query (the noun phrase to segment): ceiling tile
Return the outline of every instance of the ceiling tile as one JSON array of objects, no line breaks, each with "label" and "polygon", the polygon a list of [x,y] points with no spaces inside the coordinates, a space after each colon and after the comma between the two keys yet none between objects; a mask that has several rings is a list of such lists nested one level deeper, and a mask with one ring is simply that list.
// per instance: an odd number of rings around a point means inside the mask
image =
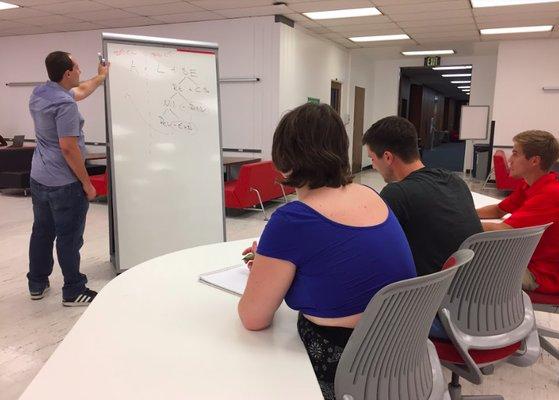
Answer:
[{"label": "ceiling tile", "polygon": [[49,15],[45,16],[35,17],[30,18],[26,18],[18,19],[19,22],[25,23],[30,25],[41,26],[66,23],[75,22],[75,20],[69,17],[60,15]]},{"label": "ceiling tile", "polygon": [[67,15],[80,20],[87,21],[91,21],[108,20],[120,18],[124,19],[137,17],[138,15],[118,9],[110,9],[108,10],[104,10],[87,12],[75,13],[68,13]]},{"label": "ceiling tile", "polygon": [[445,10],[472,10],[469,2],[462,0],[455,0],[451,1],[423,2],[393,5],[379,6],[380,10],[387,15],[395,14],[438,11]]},{"label": "ceiling tile", "polygon": [[479,32],[460,32],[448,31],[450,32],[429,33],[417,34],[412,36],[415,40],[426,39],[441,39],[441,40],[462,38],[464,39],[479,38],[480,35]]},{"label": "ceiling tile", "polygon": [[462,17],[460,18],[446,18],[442,20],[438,19],[423,19],[411,21],[404,21],[398,22],[398,25],[404,28],[420,26],[432,26],[443,25],[450,26],[448,25],[469,24],[474,23],[473,18],[471,17]]},{"label": "ceiling tile", "polygon": [[64,0],[10,0],[6,0],[7,2],[11,2],[21,6],[25,6],[25,7],[38,5],[42,5],[55,3],[63,1]]},{"label": "ceiling tile", "polygon": [[196,6],[188,4],[184,2],[174,2],[170,3],[154,5],[149,5],[131,8],[125,8],[124,10],[140,15],[145,16],[167,15],[170,14],[182,14],[187,13],[204,11],[204,10]]},{"label": "ceiling tile", "polygon": [[155,20],[160,21],[166,23],[176,23],[187,22],[204,21],[224,19],[222,16],[212,12],[205,11],[203,12],[187,13],[155,16],[151,17]]},{"label": "ceiling tile", "polygon": [[530,16],[514,16],[510,15],[502,16],[490,16],[476,17],[475,19],[478,25],[492,23],[510,25],[535,25],[552,24],[556,24],[559,20],[557,16],[547,14],[536,17]]},{"label": "ceiling tile", "polygon": [[287,13],[289,10],[286,6],[282,5],[276,6],[266,6],[232,9],[225,9],[215,10],[215,12],[225,17],[230,18],[239,18],[244,17],[259,16],[281,14]]},{"label": "ceiling tile", "polygon": [[390,13],[389,17],[396,22],[410,21],[414,21],[428,19],[437,19],[442,20],[450,18],[468,18],[472,19],[471,10],[463,9],[461,10],[442,10],[427,12],[419,12],[391,14]]},{"label": "ceiling tile", "polygon": [[91,11],[101,10],[110,8],[107,4],[102,4],[92,1],[84,0],[82,1],[76,1],[62,2],[53,4],[39,5],[33,7],[34,10],[38,10],[47,12],[55,14],[66,14],[74,12],[78,12]]},{"label": "ceiling tile", "polygon": [[115,8],[119,8],[134,7],[148,5],[155,5],[165,3],[171,3],[177,0],[93,0],[96,2],[108,5]]},{"label": "ceiling tile", "polygon": [[263,6],[270,6],[273,2],[270,0],[194,0],[196,1],[188,0],[189,3],[197,6],[207,10],[216,10],[236,8],[243,8]]},{"label": "ceiling tile", "polygon": [[449,29],[449,25],[433,25],[417,27],[412,27],[406,28],[406,32],[414,34],[417,33],[438,32],[459,31],[477,31],[477,26],[473,23],[465,24],[451,25]]},{"label": "ceiling tile", "polygon": [[102,29],[103,26],[96,24],[88,22],[72,22],[74,23],[57,24],[45,26],[45,28],[54,29],[58,31],[78,31],[95,30]]},{"label": "ceiling tile", "polygon": [[8,21],[0,20],[0,31],[4,31],[11,28],[18,28],[28,26],[27,24],[19,23],[21,22],[12,21]]},{"label": "ceiling tile", "polygon": [[137,16],[139,17],[135,17],[120,19],[96,20],[95,23],[102,26],[106,28],[111,28],[130,27],[152,25],[161,24],[161,22],[155,20],[148,17]]},{"label": "ceiling tile", "polygon": [[12,35],[21,35],[40,34],[50,32],[50,30],[46,28],[35,26],[25,26],[27,27],[15,28],[12,29],[8,32]]},{"label": "ceiling tile", "polygon": [[19,8],[15,9],[11,9],[5,10],[0,11],[0,19],[11,20],[26,18],[36,17],[49,15],[49,13],[39,10],[28,8]]},{"label": "ceiling tile", "polygon": [[320,27],[308,27],[307,29],[312,32],[319,34],[332,33],[332,29],[331,31],[329,28],[318,26]]},{"label": "ceiling tile", "polygon": [[298,12],[330,11],[331,10],[347,9],[358,8],[373,7],[372,1],[364,0],[324,0],[322,1],[307,1],[299,3],[294,4],[288,1],[288,5],[291,10]]}]

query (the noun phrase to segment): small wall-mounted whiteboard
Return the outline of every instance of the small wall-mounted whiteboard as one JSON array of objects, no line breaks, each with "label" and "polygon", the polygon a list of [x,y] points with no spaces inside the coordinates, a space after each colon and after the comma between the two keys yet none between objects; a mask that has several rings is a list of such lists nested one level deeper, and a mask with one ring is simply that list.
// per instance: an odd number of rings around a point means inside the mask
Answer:
[{"label": "small wall-mounted whiteboard", "polygon": [[487,134],[489,119],[489,106],[467,106],[465,105],[461,107],[460,135],[459,136],[461,140],[469,139],[478,140],[482,140],[487,139]]},{"label": "small wall-mounted whiteboard", "polygon": [[110,213],[112,246],[111,255],[117,271],[122,271],[152,258],[182,249],[225,240],[225,232],[217,60],[217,44],[103,33],[103,46],[105,57],[111,64],[106,86],[107,136],[110,152],[108,160],[111,174]]}]

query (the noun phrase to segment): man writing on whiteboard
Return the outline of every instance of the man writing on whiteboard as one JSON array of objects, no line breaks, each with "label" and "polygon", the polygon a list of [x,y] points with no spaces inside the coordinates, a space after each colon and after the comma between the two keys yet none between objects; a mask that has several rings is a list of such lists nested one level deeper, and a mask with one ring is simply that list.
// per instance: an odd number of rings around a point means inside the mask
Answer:
[{"label": "man writing on whiteboard", "polygon": [[49,287],[49,277],[53,269],[53,245],[56,238],[57,257],[64,277],[64,284],[62,294],[64,306],[88,306],[97,294],[86,287],[87,277],[80,272],[80,249],[83,243],[83,235],[88,207],[88,201],[96,198],[96,192],[90,181],[84,162],[85,142],[82,129],[84,121],[75,102],[85,99],[103,83],[108,72],[108,65],[99,64],[97,75],[91,79],[80,83],[80,69],[75,57],[68,53],[60,51],[49,53],[45,60],[49,81],[35,88],[30,98],[29,109],[34,122],[36,138],[36,146],[32,162],[30,186],[32,197],[34,220],[30,241],[28,281],[31,299],[37,300],[43,298]]}]

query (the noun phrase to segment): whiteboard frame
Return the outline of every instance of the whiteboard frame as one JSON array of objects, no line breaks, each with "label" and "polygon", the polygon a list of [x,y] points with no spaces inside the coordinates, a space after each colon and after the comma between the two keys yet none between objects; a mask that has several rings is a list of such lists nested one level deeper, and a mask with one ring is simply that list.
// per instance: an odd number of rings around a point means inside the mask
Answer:
[{"label": "whiteboard frame", "polygon": [[[206,50],[210,50],[215,53],[216,67],[218,118],[218,136],[220,155],[221,175],[224,175],[222,143],[222,129],[220,105],[219,65],[218,54],[218,44],[211,42],[192,41],[186,40],[136,35],[119,34],[102,32],[102,50],[104,59],[108,59],[107,43],[112,43],[129,44],[148,45],[160,47],[179,47]],[[111,189],[108,197],[109,221],[110,261],[113,265],[117,274],[125,271],[127,269],[121,269],[119,250],[117,203],[114,178],[114,166],[112,162],[114,158],[114,150],[112,144],[112,122],[111,115],[109,82],[110,76],[110,72],[106,78],[104,84],[105,106],[106,137],[107,157],[107,167],[109,171],[109,178],[108,183]],[[226,233],[225,200],[223,179],[221,179],[222,214],[223,218],[222,227],[222,241],[227,242]]]},{"label": "whiteboard frame", "polygon": [[[487,140],[488,138],[488,128],[490,120],[490,106],[488,105],[462,105],[461,107],[460,128],[460,132],[459,139],[462,140]],[[463,114],[462,110],[465,108],[481,108],[479,107],[486,108],[487,110],[487,119],[485,125],[485,137],[483,138],[477,138],[479,137],[473,138],[464,137],[462,136],[463,128]]]}]

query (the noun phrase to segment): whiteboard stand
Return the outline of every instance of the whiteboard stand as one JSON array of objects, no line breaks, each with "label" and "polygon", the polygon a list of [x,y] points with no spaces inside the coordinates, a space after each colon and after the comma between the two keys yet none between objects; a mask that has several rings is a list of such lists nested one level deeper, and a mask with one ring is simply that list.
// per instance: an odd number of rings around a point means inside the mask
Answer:
[{"label": "whiteboard stand", "polygon": [[111,261],[118,273],[153,258],[176,251],[207,244],[226,241],[221,127],[219,101],[218,44],[132,35],[102,33],[104,58],[111,63],[110,71],[105,83],[105,102],[107,137],[107,167],[109,171],[109,217]]}]

